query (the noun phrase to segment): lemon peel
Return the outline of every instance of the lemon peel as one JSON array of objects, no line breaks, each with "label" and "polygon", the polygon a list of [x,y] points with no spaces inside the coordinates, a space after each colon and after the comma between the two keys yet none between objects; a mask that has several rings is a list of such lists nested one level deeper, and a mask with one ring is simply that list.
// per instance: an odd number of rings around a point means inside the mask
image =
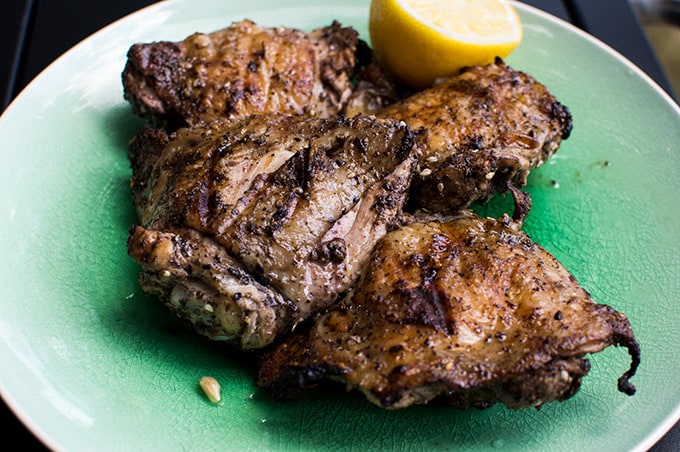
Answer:
[{"label": "lemon peel", "polygon": [[399,80],[407,84],[420,88],[431,85],[436,79],[454,74],[463,66],[489,64],[497,57],[505,58],[520,44],[523,34],[522,26],[519,16],[508,0],[372,0],[369,17],[369,30],[371,44],[381,64]]}]

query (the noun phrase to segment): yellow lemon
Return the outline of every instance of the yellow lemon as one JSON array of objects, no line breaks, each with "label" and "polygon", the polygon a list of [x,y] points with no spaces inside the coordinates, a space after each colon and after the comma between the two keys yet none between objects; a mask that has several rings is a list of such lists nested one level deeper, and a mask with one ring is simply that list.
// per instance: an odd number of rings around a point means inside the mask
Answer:
[{"label": "yellow lemon", "polygon": [[369,27],[371,44],[381,64],[398,79],[412,86],[420,88],[431,85],[435,79],[453,74],[463,66],[489,64],[497,57],[505,58],[518,46],[522,38],[522,25],[519,17],[513,6],[507,0],[372,0],[370,8]]}]

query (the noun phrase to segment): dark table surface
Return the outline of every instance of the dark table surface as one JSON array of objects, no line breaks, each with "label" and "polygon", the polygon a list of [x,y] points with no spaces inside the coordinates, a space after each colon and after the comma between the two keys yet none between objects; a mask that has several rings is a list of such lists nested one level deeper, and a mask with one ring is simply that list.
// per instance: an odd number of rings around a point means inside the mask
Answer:
[{"label": "dark table surface", "polygon": [[[0,18],[0,84],[3,111],[21,90],[50,63],[68,49],[99,29],[132,12],[155,2],[151,0],[120,0],[105,2],[97,2],[85,0],[12,0],[3,4],[3,14]],[[526,0],[523,2],[544,10],[573,24],[600,39],[628,58],[645,72],[676,100],[678,100],[645,35],[640,22],[627,0]],[[4,403],[0,400],[0,424],[3,428],[3,445],[14,445],[13,450],[36,450],[45,449],[43,445],[16,417]],[[676,424],[650,451],[656,452],[680,452],[680,424]]]}]

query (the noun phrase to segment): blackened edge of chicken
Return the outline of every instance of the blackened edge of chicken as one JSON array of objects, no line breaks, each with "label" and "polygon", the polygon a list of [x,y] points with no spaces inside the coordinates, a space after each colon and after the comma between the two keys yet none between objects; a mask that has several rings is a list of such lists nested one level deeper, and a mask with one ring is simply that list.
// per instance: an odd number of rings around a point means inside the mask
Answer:
[{"label": "blackened edge of chicken", "polygon": [[573,122],[569,109],[552,94],[547,87],[528,74],[514,69],[498,58],[493,64],[465,67],[457,74],[441,81],[431,87],[415,93],[384,108],[375,114],[380,117],[402,120],[417,132],[423,150],[412,188],[410,204],[415,207],[441,213],[465,209],[473,203],[485,203],[495,195],[507,191],[510,184],[518,188],[525,187],[530,171],[542,165],[555,153],[572,132]]},{"label": "blackened edge of chicken", "polygon": [[146,126],[130,141],[129,150],[133,172],[131,184],[132,197],[140,223],[130,229],[127,247],[129,255],[141,265],[140,282],[145,291],[156,296],[201,333],[213,339],[237,341],[243,349],[261,348],[314,313],[337,301],[357,281],[376,243],[399,223],[417,159],[411,129],[402,123],[365,116],[324,119],[297,115],[269,114],[213,122],[168,134]]},{"label": "blackened edge of chicken", "polygon": [[122,76],[124,98],[129,102],[134,113],[158,127],[170,130],[207,123],[214,120],[269,113],[300,114],[317,117],[333,117],[351,110],[353,115],[377,110],[393,100],[397,93],[389,78],[376,63],[372,51],[352,27],[343,27],[338,21],[308,33],[288,27],[262,27],[249,20],[243,20],[211,33],[195,33],[178,42],[164,41],[134,44],[130,47]]},{"label": "blackened edge of chicken", "polygon": [[372,403],[387,409],[397,409],[438,399],[460,408],[485,408],[499,402],[512,409],[539,407],[551,401],[562,401],[575,396],[591,367],[586,356],[612,345],[625,346],[631,357],[631,367],[618,379],[618,390],[632,396],[636,390],[630,382],[640,363],[640,349],[627,316],[606,305],[596,303],[557,260],[527,237],[511,218],[481,219],[472,215],[449,221],[416,221],[390,233],[380,242],[353,296],[316,317],[314,321],[264,351],[256,384],[271,390],[275,400],[289,400],[327,379],[361,391]]}]

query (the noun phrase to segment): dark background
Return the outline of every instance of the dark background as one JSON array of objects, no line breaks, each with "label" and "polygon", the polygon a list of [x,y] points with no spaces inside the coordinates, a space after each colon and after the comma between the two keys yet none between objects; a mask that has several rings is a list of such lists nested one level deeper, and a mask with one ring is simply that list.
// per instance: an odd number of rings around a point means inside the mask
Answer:
[{"label": "dark background", "polygon": [[[3,4],[3,17],[0,21],[0,56],[4,70],[0,71],[0,85],[2,89],[4,109],[20,90],[51,62],[80,41],[104,26],[132,12],[156,2],[152,0],[121,0],[101,2],[82,0],[12,0]],[[627,0],[527,0],[523,2],[535,6],[582,28],[599,38],[625,55],[661,85],[669,94],[673,94],[667,78],[658,62],[634,12]]]}]

